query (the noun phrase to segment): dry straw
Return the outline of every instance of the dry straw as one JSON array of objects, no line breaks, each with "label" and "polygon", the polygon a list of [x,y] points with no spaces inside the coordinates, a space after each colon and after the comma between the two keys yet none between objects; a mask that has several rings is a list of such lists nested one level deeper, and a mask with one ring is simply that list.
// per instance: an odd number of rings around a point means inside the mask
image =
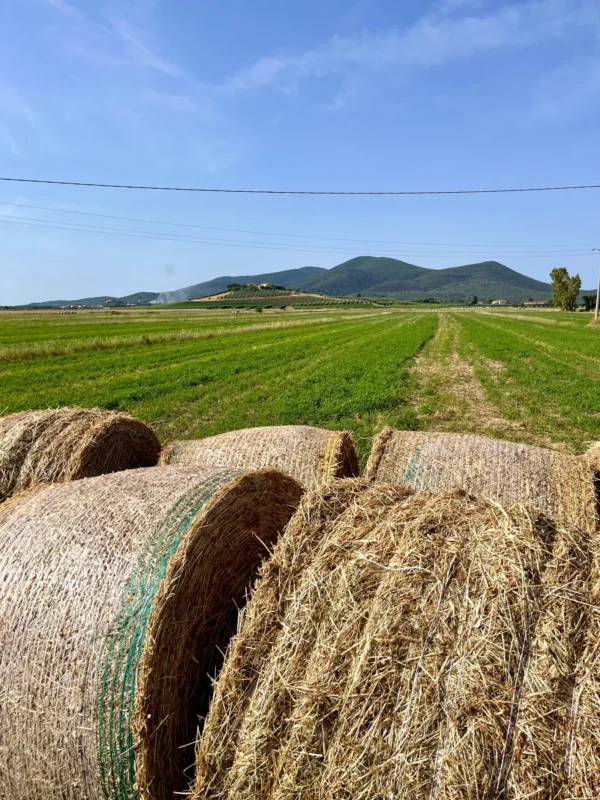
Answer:
[{"label": "dry straw", "polygon": [[267,467],[279,469],[292,476],[305,488],[311,489],[333,478],[352,477],[358,475],[358,464],[356,452],[350,435],[345,432],[337,432],[301,425],[248,428],[230,432],[200,440],[175,442],[164,449],[161,458],[161,463],[168,464],[230,467],[237,469],[255,469]]},{"label": "dry straw", "polygon": [[0,799],[5,800],[169,800],[186,789],[193,773],[194,747],[198,718],[206,711],[211,685],[257,567],[299,503],[301,488],[291,478],[273,470],[245,473],[172,467],[131,471],[45,488],[0,507]]},{"label": "dry straw", "polygon": [[346,480],[321,495],[311,492],[291,521],[242,616],[239,634],[232,640],[197,751],[197,781],[192,800],[338,799],[457,800],[555,800],[569,797],[589,800],[600,796],[600,756],[598,719],[600,697],[598,581],[600,577],[596,534],[554,524],[522,505],[509,509],[459,492],[436,494]]},{"label": "dry straw", "polygon": [[132,468],[156,465],[160,452],[160,444],[155,434],[145,423],[121,413],[97,409],[63,408],[21,412],[0,418],[0,500],[39,484],[68,481],[86,477],[91,477]]},{"label": "dry straw", "polygon": [[546,449],[479,436],[448,433],[400,431],[387,428],[375,437],[365,474],[366,479],[379,483],[399,483],[417,490],[442,491],[459,488],[473,494],[487,497],[506,505],[522,502],[534,505],[547,515],[559,518],[587,529],[593,529],[597,522],[597,504],[593,473],[586,461],[580,457]]}]

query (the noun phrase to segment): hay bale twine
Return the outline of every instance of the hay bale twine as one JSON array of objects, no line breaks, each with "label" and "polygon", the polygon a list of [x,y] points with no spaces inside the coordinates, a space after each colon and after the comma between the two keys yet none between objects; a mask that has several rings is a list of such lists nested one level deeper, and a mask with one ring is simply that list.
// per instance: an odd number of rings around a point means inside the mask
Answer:
[{"label": "hay bale twine", "polygon": [[184,791],[193,775],[194,743],[199,716],[206,711],[211,684],[257,568],[300,501],[301,489],[293,479],[273,470],[239,473],[206,469],[170,467],[123,472],[42,489],[0,508],[0,683],[0,798],[26,800],[142,800],[172,800],[174,793]]},{"label": "hay bale twine", "polygon": [[375,437],[365,473],[366,479],[378,483],[399,483],[417,490],[444,491],[459,488],[476,495],[482,495],[506,505],[522,502],[533,505],[549,516],[560,518],[587,529],[595,528],[598,518],[595,485],[590,468],[581,457],[532,446],[503,441],[481,436],[450,433],[401,431],[386,428]]},{"label": "hay bale twine", "polygon": [[307,495],[263,571],[226,658],[197,751],[197,780],[192,800],[242,800],[276,798],[438,798],[539,799],[599,797],[600,755],[597,724],[600,677],[596,661],[600,645],[594,587],[600,577],[597,534],[554,523],[521,505],[508,510],[490,501],[470,497],[463,492],[415,494],[407,488],[343,481],[323,495]]},{"label": "hay bale twine", "polygon": [[278,469],[292,476],[307,490],[333,479],[358,476],[358,460],[350,433],[325,430],[314,427],[299,425],[248,428],[198,440],[176,442],[163,449],[160,463],[167,464],[229,467],[237,469],[257,469],[267,467]]},{"label": "hay bale twine", "polygon": [[143,422],[122,413],[98,409],[62,408],[21,412],[0,418],[0,501],[8,497],[38,484],[60,482],[95,476],[133,468],[157,465],[161,446],[153,430]]}]

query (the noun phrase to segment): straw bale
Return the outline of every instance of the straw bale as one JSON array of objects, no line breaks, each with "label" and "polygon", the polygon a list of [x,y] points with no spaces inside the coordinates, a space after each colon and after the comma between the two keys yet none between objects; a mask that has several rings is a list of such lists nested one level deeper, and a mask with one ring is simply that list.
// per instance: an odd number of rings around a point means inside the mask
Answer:
[{"label": "straw bale", "polygon": [[240,473],[211,469],[168,467],[130,471],[52,486],[26,494],[0,508],[0,799],[8,800],[172,800],[174,793],[185,791],[193,774],[194,746],[200,717],[205,714],[213,680],[258,566],[299,503],[302,489],[293,479],[273,470]]},{"label": "straw bale", "polygon": [[144,423],[125,414],[98,409],[62,408],[21,412],[0,418],[0,501],[37,484],[67,481],[139,467],[156,465],[160,451],[160,444],[154,432]]},{"label": "straw bale", "polygon": [[298,425],[249,428],[230,432],[200,440],[174,442],[162,450],[161,463],[166,464],[217,466],[239,469],[256,469],[269,467],[281,470],[292,476],[307,490],[332,479],[358,476],[358,460],[350,433],[325,430],[308,426]]},{"label": "straw bale", "polygon": [[542,448],[479,436],[450,433],[399,431],[387,428],[375,437],[365,473],[367,479],[377,483],[399,483],[415,489],[436,492],[460,488],[472,494],[487,497],[506,505],[522,502],[536,507],[546,515],[558,518],[587,529],[597,527],[598,515],[594,477],[588,463],[580,457]]},{"label": "straw bale", "polygon": [[[597,722],[598,682],[590,684],[589,671],[579,667],[594,639],[598,649],[599,633],[592,611],[594,569],[598,570],[598,534],[553,522],[525,506],[504,507],[459,491],[435,494],[394,486],[343,480],[325,496],[307,495],[289,524],[240,619],[239,634],[232,640],[197,750],[197,777],[192,800],[300,799],[511,800],[597,797],[600,763]],[[569,768],[570,750],[578,751],[571,761],[586,764],[585,776]],[[574,701],[584,689],[586,707],[575,720]]]}]

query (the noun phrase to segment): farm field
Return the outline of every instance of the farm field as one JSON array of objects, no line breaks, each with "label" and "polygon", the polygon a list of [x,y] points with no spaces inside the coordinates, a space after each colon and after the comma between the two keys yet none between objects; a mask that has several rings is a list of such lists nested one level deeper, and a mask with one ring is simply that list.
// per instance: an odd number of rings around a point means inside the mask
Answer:
[{"label": "farm field", "polygon": [[0,413],[26,409],[78,405],[124,410],[152,424],[164,443],[177,438],[197,438],[247,426],[303,423],[352,431],[364,461],[373,434],[385,426],[481,433],[578,452],[600,437],[600,330],[590,327],[590,314],[511,310],[361,309],[340,308],[313,310],[246,312],[158,309],[106,312],[0,314]]}]

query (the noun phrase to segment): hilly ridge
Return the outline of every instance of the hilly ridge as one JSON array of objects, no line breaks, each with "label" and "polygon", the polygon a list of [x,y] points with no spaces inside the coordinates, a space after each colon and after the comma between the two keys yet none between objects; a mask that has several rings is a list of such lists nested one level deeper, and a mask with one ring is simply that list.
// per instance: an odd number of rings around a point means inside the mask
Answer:
[{"label": "hilly ridge", "polygon": [[528,277],[496,261],[490,261],[437,270],[421,267],[391,258],[362,256],[343,263],[327,271],[302,280],[297,286],[301,290],[337,295],[361,293],[366,296],[383,297],[390,299],[417,300],[425,297],[452,302],[469,302],[475,294],[482,300],[488,297],[505,299],[510,302],[523,302],[530,298],[534,300],[548,300],[552,293],[550,284]]},{"label": "hilly ridge", "polygon": [[[360,294],[366,297],[411,301],[432,299],[443,302],[460,303],[470,302],[475,294],[480,299],[504,299],[511,303],[520,303],[528,300],[545,301],[552,297],[551,285],[527,276],[496,261],[488,261],[441,269],[430,269],[388,257],[358,256],[329,269],[313,266],[256,275],[222,276],[203,282],[171,291],[161,292],[141,292],[123,297],[102,296],[73,300],[56,300],[30,304],[22,308],[56,308],[62,306],[91,306],[100,305],[117,307],[131,305],[178,303],[223,292],[230,283],[259,283],[267,282],[302,291],[333,296],[344,296]],[[594,290],[584,290],[582,294],[594,293]]]}]

